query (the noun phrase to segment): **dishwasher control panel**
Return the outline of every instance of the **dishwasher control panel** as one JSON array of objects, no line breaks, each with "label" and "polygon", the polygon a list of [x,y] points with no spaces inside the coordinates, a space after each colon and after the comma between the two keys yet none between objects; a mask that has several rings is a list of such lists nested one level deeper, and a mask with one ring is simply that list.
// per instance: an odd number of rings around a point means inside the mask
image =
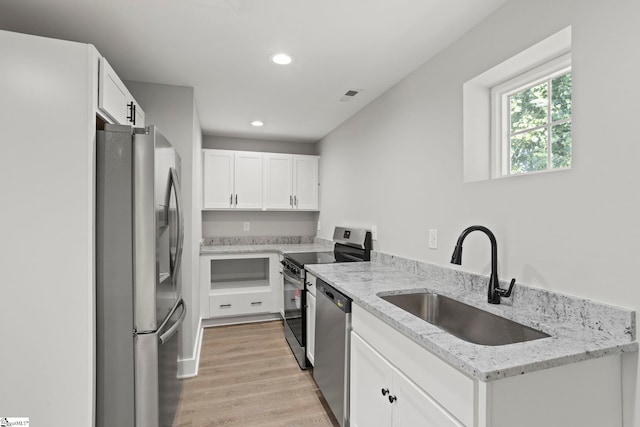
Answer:
[{"label": "dishwasher control panel", "polygon": [[318,279],[316,288],[317,288],[316,292],[320,292],[324,295],[334,304],[341,310],[346,313],[351,313],[351,299],[335,289],[322,280]]}]

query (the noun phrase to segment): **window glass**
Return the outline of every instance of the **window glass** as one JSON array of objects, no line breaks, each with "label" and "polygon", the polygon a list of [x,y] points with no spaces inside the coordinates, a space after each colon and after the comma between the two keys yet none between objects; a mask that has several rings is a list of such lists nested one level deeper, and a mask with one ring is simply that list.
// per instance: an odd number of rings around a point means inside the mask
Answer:
[{"label": "window glass", "polygon": [[504,139],[498,142],[503,152],[502,158],[505,163],[501,168],[504,175],[518,174],[570,167],[572,138],[571,130],[572,86],[571,71],[567,69],[553,70],[543,77],[537,76],[536,81],[528,81],[521,77],[514,78],[514,83],[507,82],[503,87],[507,88],[498,93],[504,108],[496,109],[506,116],[499,120],[505,125]]}]

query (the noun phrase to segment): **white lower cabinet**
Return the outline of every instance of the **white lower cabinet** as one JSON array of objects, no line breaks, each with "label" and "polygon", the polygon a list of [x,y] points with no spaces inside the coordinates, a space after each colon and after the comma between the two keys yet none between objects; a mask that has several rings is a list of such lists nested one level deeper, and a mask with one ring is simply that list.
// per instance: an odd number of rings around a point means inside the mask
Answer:
[{"label": "white lower cabinet", "polygon": [[200,265],[201,289],[201,315],[203,319],[207,319],[277,313],[282,309],[282,293],[281,278],[279,274],[278,257],[277,253],[252,253],[250,254],[230,254],[202,255]]},{"label": "white lower cabinet", "polygon": [[399,371],[382,356],[362,339],[357,333],[351,332],[351,402],[350,417],[351,427],[386,427],[390,426],[399,427],[459,427],[463,426],[422,390]]},{"label": "white lower cabinet", "polygon": [[[350,418],[352,427],[410,427],[414,426],[427,427],[565,427],[569,426],[592,427],[622,427],[622,361],[620,355],[612,355],[488,381],[481,381],[460,371],[359,306],[352,304],[350,397]],[[477,350],[491,352],[491,348]]]},{"label": "white lower cabinet", "polygon": [[316,284],[317,278],[308,272],[307,271],[305,279],[307,292],[306,294],[307,298],[306,317],[306,352],[307,358],[312,365],[314,365],[315,343],[315,328],[316,306]]},{"label": "white lower cabinet", "polygon": [[307,358],[312,365],[314,365],[315,343],[315,324],[316,302],[316,297],[307,291],[307,301],[306,314],[307,318],[306,329],[306,352]]},{"label": "white lower cabinet", "polygon": [[233,316],[264,313],[268,313],[272,311],[272,292],[266,291],[241,293],[233,292],[226,294],[217,293],[209,296],[209,317]]}]

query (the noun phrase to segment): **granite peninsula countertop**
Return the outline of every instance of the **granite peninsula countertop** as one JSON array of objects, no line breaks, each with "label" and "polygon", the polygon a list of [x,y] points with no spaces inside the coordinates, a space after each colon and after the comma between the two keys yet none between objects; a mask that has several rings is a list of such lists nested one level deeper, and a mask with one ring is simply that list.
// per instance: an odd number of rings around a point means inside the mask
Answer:
[{"label": "granite peninsula countertop", "polygon": [[[542,291],[533,290],[523,285],[517,296],[518,283],[514,289],[513,299],[520,298],[520,302],[506,301],[499,305],[489,305],[476,288],[470,292],[470,285],[449,285],[436,274],[419,275],[406,269],[374,262],[307,265],[306,269],[348,296],[358,305],[417,343],[468,375],[484,382],[610,355],[638,351],[638,344],[635,337],[635,315],[634,311]],[[378,293],[404,293],[412,290],[436,292],[540,330],[552,336],[537,340],[500,346],[486,346],[473,344],[460,339],[378,297]],[[527,298],[543,299],[539,304],[530,302]],[[458,278],[464,273],[454,271]]]}]

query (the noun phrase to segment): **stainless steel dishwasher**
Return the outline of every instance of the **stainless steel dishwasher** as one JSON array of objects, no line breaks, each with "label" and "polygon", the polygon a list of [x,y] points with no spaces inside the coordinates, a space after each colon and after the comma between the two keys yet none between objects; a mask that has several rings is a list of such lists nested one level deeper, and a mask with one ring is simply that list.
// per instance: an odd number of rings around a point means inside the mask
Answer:
[{"label": "stainless steel dishwasher", "polygon": [[342,427],[349,427],[349,358],[351,319],[351,299],[323,281],[318,279],[316,285],[315,358],[313,376],[318,386],[334,415]]}]

